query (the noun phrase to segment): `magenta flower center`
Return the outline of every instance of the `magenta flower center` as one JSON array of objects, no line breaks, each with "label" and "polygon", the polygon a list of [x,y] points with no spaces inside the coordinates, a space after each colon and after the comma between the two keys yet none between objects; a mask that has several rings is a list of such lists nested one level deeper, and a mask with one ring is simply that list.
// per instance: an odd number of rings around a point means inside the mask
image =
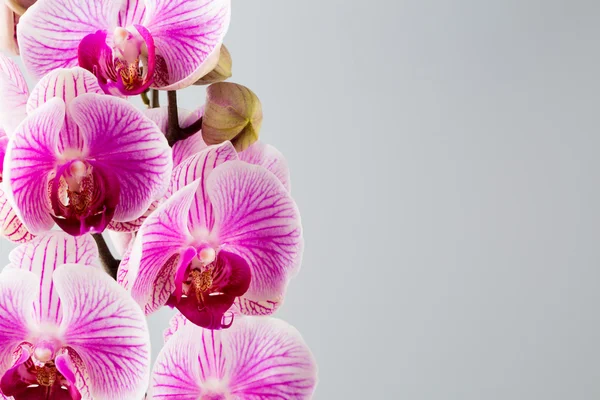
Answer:
[{"label": "magenta flower center", "polygon": [[213,248],[206,246],[197,250],[191,247],[179,256],[179,265],[175,281],[176,289],[167,304],[178,309],[193,323],[206,328],[215,329],[228,328],[232,322],[232,317],[228,320],[225,316],[237,297],[241,296],[247,291],[250,284],[251,276],[248,264],[240,257],[234,254],[222,251],[218,252]]},{"label": "magenta flower center", "polygon": [[148,89],[153,82],[155,59],[154,42],[150,33],[143,27],[138,24],[133,27],[127,28],[117,27],[112,35],[112,48],[107,45],[107,31],[101,31],[88,35],[79,44],[78,57],[80,66],[92,72],[98,79],[100,85],[108,94],[117,94],[126,96],[139,94]]},{"label": "magenta flower center", "polygon": [[[74,386],[73,382],[66,378],[57,366],[55,347],[51,342],[41,341],[31,355],[29,344],[21,347],[19,356],[13,367],[4,374],[0,381],[0,387],[5,396],[12,396],[15,400],[38,399],[53,399],[76,400],[82,399],[80,393]],[[71,370],[63,363],[63,371],[69,375],[74,376]]]},{"label": "magenta flower center", "polygon": [[77,236],[90,232],[102,232],[108,223],[112,220],[119,196],[119,188],[118,181],[105,174],[100,168],[95,167],[88,161],[75,160],[68,163],[59,168],[55,178],[51,181],[50,195],[53,212],[52,216],[56,223],[66,232],[72,235]]}]

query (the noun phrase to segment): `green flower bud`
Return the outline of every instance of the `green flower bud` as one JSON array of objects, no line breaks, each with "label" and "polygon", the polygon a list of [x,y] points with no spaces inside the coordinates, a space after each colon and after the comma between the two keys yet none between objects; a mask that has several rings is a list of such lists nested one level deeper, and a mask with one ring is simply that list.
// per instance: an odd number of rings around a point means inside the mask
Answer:
[{"label": "green flower bud", "polygon": [[226,82],[211,84],[207,89],[207,99],[202,122],[202,135],[205,142],[210,145],[221,143],[228,140],[232,142],[237,151],[242,151],[258,140],[263,117],[261,103],[257,96],[247,87],[237,84]]},{"label": "green flower bud", "polygon": [[226,47],[223,44],[220,51],[219,60],[215,68],[210,72],[196,82],[195,85],[206,85],[224,81],[232,76],[232,59],[230,54]]}]

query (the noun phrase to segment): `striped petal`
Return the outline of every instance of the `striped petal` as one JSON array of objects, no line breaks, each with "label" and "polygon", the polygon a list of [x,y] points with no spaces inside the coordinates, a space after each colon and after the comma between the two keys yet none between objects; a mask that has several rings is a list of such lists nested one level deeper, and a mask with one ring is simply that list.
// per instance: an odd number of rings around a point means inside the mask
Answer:
[{"label": "striped petal", "polygon": [[0,234],[5,238],[14,243],[25,243],[33,239],[35,236],[30,233],[17,215],[10,203],[4,191],[0,188]]},{"label": "striped petal", "polygon": [[235,313],[251,316],[264,316],[271,315],[278,310],[282,303],[283,296],[272,300],[253,300],[246,295],[236,299],[232,311]]},{"label": "striped petal", "polygon": [[246,317],[238,319],[230,329],[218,331],[207,330],[191,324],[185,324],[169,340],[159,354],[153,370],[150,392],[155,400],[179,399],[188,400],[203,398],[231,398],[249,400],[273,400],[280,399],[293,400],[310,399],[316,385],[317,377],[317,370],[314,358],[297,330],[283,321],[269,318]]},{"label": "striped petal", "polygon": [[126,291],[115,282],[109,275],[98,269],[84,268],[80,265],[70,264],[61,267],[54,272],[54,283],[58,294],[62,301],[63,315],[61,327],[65,344],[74,350],[81,359],[89,379],[89,388],[92,398],[103,399],[142,399],[147,387],[149,376],[150,350],[149,333],[143,312]]},{"label": "striped petal", "polygon": [[78,65],[78,45],[84,37],[100,30],[107,30],[111,32],[116,26],[119,10],[121,6],[120,1],[106,0],[38,0],[21,18],[18,26],[17,35],[23,61],[29,73],[38,79],[58,68],[69,68]]},{"label": "striped petal", "polygon": [[157,51],[157,70],[155,74],[155,85],[166,90],[174,90],[183,88],[192,84],[212,70],[218,61],[221,44],[228,28],[231,16],[231,0],[156,0],[147,3],[146,20],[144,24],[153,36]]},{"label": "striped petal", "polygon": [[10,58],[0,53],[0,93],[3,93],[0,97],[0,127],[11,134],[17,126],[26,116],[26,105],[29,94],[28,86],[19,68]]},{"label": "striped petal", "polygon": [[213,230],[218,237],[223,249],[238,254],[248,262],[252,272],[252,279],[250,288],[245,296],[254,301],[272,300],[283,295],[289,279],[296,271],[300,264],[303,246],[302,231],[299,212],[292,198],[277,177],[261,166],[251,165],[241,161],[230,161],[216,168],[208,178],[206,188],[214,209],[215,226]]},{"label": "striped petal", "polygon": [[58,156],[57,150],[59,139],[59,134],[64,124],[65,112],[65,104],[60,98],[54,98],[33,112],[18,128],[9,144],[4,162],[3,177],[9,188],[6,193],[18,216],[32,234],[38,234],[48,230],[55,224],[51,216],[51,208],[48,197],[48,182],[57,162]]},{"label": "striped petal", "polygon": [[61,311],[61,302],[54,291],[53,278],[53,273],[59,266],[70,263],[82,264],[81,268],[89,269],[88,265],[98,267],[98,250],[95,242],[90,235],[75,237],[69,235],[61,231],[51,231],[40,236],[28,243],[20,246],[13,250],[9,255],[11,267],[29,271],[37,275],[41,281],[40,286],[36,290],[39,301],[34,308],[37,321],[42,322],[49,322],[59,324],[62,316]]},{"label": "striped petal", "polygon": [[12,354],[19,344],[27,339],[29,335],[29,329],[34,320],[34,304],[38,290],[38,279],[34,274],[28,271],[20,270],[10,268],[3,270],[0,275],[0,378],[11,366]]},{"label": "striped petal", "polygon": [[274,174],[289,192],[291,189],[289,169],[286,161],[283,155],[273,146],[260,142],[256,142],[240,153],[239,156],[240,160],[256,165],[261,165]]},{"label": "striped petal", "polygon": [[114,97],[95,94],[83,94],[71,102],[70,115],[79,126],[85,141],[89,159],[93,160],[94,166],[117,177],[119,181],[119,200],[114,216],[114,220],[123,222],[133,220],[141,216],[146,212],[153,201],[161,197],[166,191],[172,168],[171,150],[164,136],[157,126],[126,101]]},{"label": "striped petal", "polygon": [[197,187],[197,181],[177,192],[148,217],[142,226],[134,243],[128,262],[128,274],[135,277],[132,289],[132,295],[140,305],[145,308],[146,313],[153,312],[164,305],[175,289],[175,276],[177,268],[188,245],[192,240],[187,224],[187,215]]},{"label": "striped petal", "polygon": [[122,27],[126,27],[141,24],[144,19],[146,8],[143,0],[122,0],[121,10],[120,11],[118,21],[118,26]]},{"label": "striped petal", "polygon": [[237,160],[237,154],[233,145],[229,142],[225,142],[219,145],[210,146],[201,152],[189,157],[184,161],[173,171],[170,192],[173,193],[199,179],[200,183],[189,213],[189,222],[191,229],[211,229],[214,222],[213,212],[206,188],[206,183],[212,171],[220,165],[229,161]]},{"label": "striped petal", "polygon": [[67,107],[67,112],[65,118],[65,124],[61,132],[59,142],[59,152],[68,148],[82,150],[84,146],[83,140],[79,128],[73,119],[69,117],[69,104],[77,97],[86,93],[95,93],[102,94],[104,93],[98,84],[95,76],[91,73],[79,67],[69,69],[59,69],[51,72],[42,78],[34,88],[27,103],[27,112],[31,113],[40,106],[45,103],[50,99],[56,97],[61,98],[65,103]]}]

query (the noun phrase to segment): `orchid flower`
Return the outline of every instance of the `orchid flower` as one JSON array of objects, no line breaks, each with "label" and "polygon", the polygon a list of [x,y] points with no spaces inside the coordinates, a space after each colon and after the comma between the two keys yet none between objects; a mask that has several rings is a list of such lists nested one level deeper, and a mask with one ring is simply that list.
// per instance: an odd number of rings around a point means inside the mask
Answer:
[{"label": "orchid flower", "polygon": [[[19,125],[9,143],[4,162],[4,173],[10,199],[22,221],[31,233],[36,234],[49,230],[55,223],[71,235],[80,235],[89,232],[102,232],[110,220],[127,221],[137,218],[144,213],[152,202],[164,194],[172,168],[171,151],[164,136],[154,124],[125,100],[97,94],[98,87],[93,76],[80,67],[69,70],[57,70],[46,76],[34,89],[27,103],[28,117]],[[58,92],[61,96],[47,100]]]},{"label": "orchid flower", "polygon": [[128,263],[122,264],[119,279],[131,288],[133,297],[150,313],[166,304],[177,308],[191,321],[197,325],[213,329],[227,328],[231,323],[224,316],[237,299],[243,311],[252,314],[270,314],[280,302],[290,277],[295,273],[299,265],[303,246],[300,218],[297,208],[288,191],[275,175],[263,167],[240,161],[232,143],[226,142],[221,145],[211,146],[182,162],[174,171],[170,191],[174,194],[145,220],[135,240]]},{"label": "orchid flower", "polygon": [[94,73],[103,89],[108,93],[120,95],[132,95],[139,94],[151,87],[167,90],[176,90],[190,85],[212,70],[218,61],[221,44],[230,22],[230,0],[39,0],[19,21],[18,38],[24,63],[31,74],[39,78],[55,69],[72,67],[78,65]]},{"label": "orchid flower", "polygon": [[133,400],[143,398],[149,378],[149,335],[143,312],[126,291],[95,265],[98,255],[94,240],[88,235],[73,237],[59,231],[53,231],[42,235],[32,241],[15,249],[10,255],[11,264],[0,273],[0,307],[3,311],[0,317],[0,388],[3,394],[17,400],[53,399],[60,400],[92,399],[97,400],[112,399]]},{"label": "orchid flower", "polygon": [[190,324],[185,324],[168,340],[159,354],[153,369],[150,390],[151,398],[155,400],[237,399],[252,400],[302,400],[311,398],[317,382],[317,367],[313,356],[297,330],[285,322],[274,318],[242,317],[230,329],[215,332]]}]

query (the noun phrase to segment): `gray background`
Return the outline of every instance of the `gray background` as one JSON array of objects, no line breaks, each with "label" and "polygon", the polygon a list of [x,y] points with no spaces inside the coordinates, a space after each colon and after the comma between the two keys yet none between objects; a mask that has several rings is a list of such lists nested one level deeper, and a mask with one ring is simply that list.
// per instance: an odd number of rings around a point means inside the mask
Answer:
[{"label": "gray background", "polygon": [[[600,5],[597,1],[471,0],[439,1],[235,0],[232,25],[226,41],[234,60],[234,80],[256,90],[266,110],[262,139],[277,146],[287,157],[292,171],[293,193],[303,215],[306,244],[303,270],[291,284],[285,305],[278,315],[298,327],[319,361],[320,380],[315,399],[450,399],[465,400],[596,399],[600,394],[600,289],[599,257],[600,209],[598,141]],[[151,318],[156,352],[170,312],[164,311]],[[191,108],[204,102],[201,89],[184,90],[182,105]]]}]

